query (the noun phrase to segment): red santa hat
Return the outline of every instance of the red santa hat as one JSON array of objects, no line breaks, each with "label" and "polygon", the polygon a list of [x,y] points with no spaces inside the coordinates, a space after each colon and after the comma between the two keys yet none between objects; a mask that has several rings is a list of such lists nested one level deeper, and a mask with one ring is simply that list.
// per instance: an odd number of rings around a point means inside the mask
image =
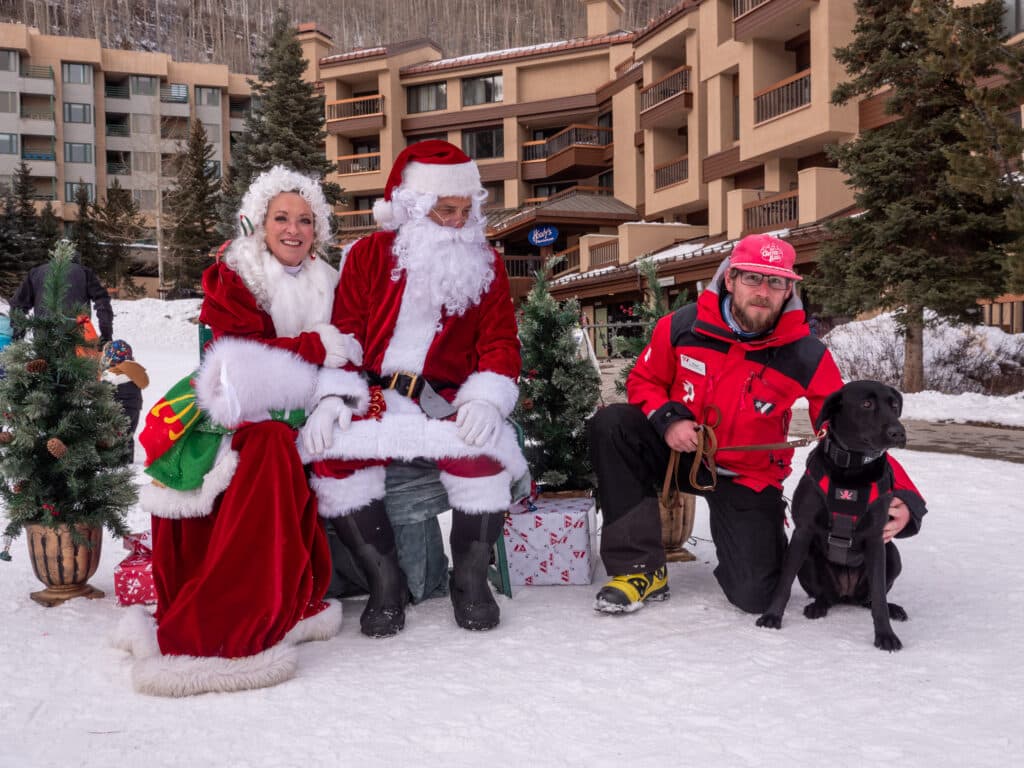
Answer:
[{"label": "red santa hat", "polygon": [[483,193],[479,170],[475,162],[456,146],[444,140],[426,140],[409,146],[400,153],[394,162],[386,184],[384,198],[376,202],[373,209],[375,218],[382,226],[394,220],[393,198],[396,192],[407,190],[423,195],[470,197],[477,197]]}]

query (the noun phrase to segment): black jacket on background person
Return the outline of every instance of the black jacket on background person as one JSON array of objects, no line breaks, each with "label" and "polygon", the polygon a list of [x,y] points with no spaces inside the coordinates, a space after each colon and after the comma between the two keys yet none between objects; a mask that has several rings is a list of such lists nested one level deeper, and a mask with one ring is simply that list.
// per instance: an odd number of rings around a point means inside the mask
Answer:
[{"label": "black jacket on background person", "polygon": [[[101,344],[112,339],[112,324],[113,316],[109,294],[101,284],[92,270],[73,261],[69,266],[68,275],[69,288],[65,297],[64,308],[69,315],[77,305],[93,306],[98,320]],[[38,315],[43,311],[43,285],[50,266],[48,262],[31,269],[28,274],[10,301],[11,308],[17,308],[27,313],[31,310]]]}]

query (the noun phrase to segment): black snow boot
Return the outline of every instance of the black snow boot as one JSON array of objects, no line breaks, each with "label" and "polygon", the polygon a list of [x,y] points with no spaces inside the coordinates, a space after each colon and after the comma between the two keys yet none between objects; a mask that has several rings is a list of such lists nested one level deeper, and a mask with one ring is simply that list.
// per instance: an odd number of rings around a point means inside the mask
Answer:
[{"label": "black snow boot", "polygon": [[484,513],[468,513],[454,509],[450,539],[453,563],[453,571],[450,581],[450,594],[454,609],[455,620],[460,627],[470,630],[488,630],[497,626],[500,620],[500,612],[488,582],[487,574],[493,547],[501,533],[504,519],[504,512]]},{"label": "black snow boot", "polygon": [[361,633],[371,637],[386,637],[394,635],[404,628],[405,617],[404,608],[408,600],[408,589],[406,579],[399,566],[393,531],[382,500],[375,500],[368,505],[331,520],[337,535],[364,569],[369,583],[370,593],[367,604],[360,618]]}]

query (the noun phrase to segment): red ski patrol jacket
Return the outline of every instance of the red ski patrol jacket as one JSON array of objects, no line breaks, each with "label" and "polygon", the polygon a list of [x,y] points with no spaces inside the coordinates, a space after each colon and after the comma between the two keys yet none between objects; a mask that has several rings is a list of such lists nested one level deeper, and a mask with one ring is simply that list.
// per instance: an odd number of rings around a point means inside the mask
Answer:
[{"label": "red ski patrol jacket", "polygon": [[[714,424],[720,410],[721,418],[715,429],[721,448],[786,441],[793,403],[800,397],[807,397],[813,424],[825,398],[843,385],[841,375],[827,347],[810,334],[802,303],[796,290],[784,306],[776,327],[758,340],[741,341],[722,318],[720,299],[729,259],[725,260],[698,301],[660,319],[656,326],[650,343],[640,356],[627,381],[628,402],[641,408],[661,436],[674,421],[687,419]],[[733,451],[720,449],[715,458],[719,467],[737,474],[736,482],[759,491],[770,485],[780,488],[791,471],[792,449]]]}]

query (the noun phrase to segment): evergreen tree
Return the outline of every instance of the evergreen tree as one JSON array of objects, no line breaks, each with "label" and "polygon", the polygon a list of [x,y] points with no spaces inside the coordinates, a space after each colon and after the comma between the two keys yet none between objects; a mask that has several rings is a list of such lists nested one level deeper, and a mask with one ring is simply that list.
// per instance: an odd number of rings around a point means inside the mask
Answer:
[{"label": "evergreen tree", "polygon": [[[235,232],[235,217],[243,195],[255,176],[277,164],[282,164],[301,173],[322,178],[335,169],[323,154],[324,138],[324,100],[302,76],[307,67],[286,10],[283,6],[277,12],[267,47],[259,56],[260,62],[256,69],[257,80],[249,81],[252,88],[252,107],[239,140],[232,152],[232,188],[223,198],[221,222],[224,237],[233,237]],[[333,204],[340,196],[342,188],[331,182],[324,182],[323,189],[328,202]]]},{"label": "evergreen tree", "polygon": [[663,317],[688,303],[688,291],[682,291],[669,308],[667,299],[658,282],[656,263],[651,259],[643,259],[636,264],[645,282],[645,290],[642,299],[633,305],[632,316],[642,324],[640,333],[632,336],[616,336],[613,343],[614,352],[628,360],[615,383],[616,391],[620,394],[625,394],[628,376],[635,366],[637,359],[649,343],[656,323]]},{"label": "evergreen tree", "polygon": [[33,187],[31,179],[31,166],[21,159],[12,176],[12,190],[15,202],[13,223],[16,240],[16,251],[24,273],[33,267],[46,261],[47,251],[40,241],[38,229],[38,219],[35,208]]},{"label": "evergreen tree", "polygon": [[535,283],[524,305],[519,323],[519,334],[522,345],[523,372],[521,377],[520,398],[513,417],[522,427],[525,437],[525,454],[535,479],[548,490],[585,489],[592,486],[590,461],[584,422],[595,410],[599,397],[600,379],[591,362],[577,355],[578,346],[574,336],[578,323],[580,309],[577,301],[556,302],[549,292],[548,279],[553,259],[536,276]]},{"label": "evergreen tree", "polygon": [[169,260],[172,267],[172,280],[175,290],[186,295],[200,288],[202,272],[212,261],[209,255],[222,239],[217,230],[218,219],[216,213],[220,198],[220,185],[212,165],[214,151],[200,120],[192,122],[188,143],[177,159],[177,176],[174,186],[167,194],[166,203],[171,223],[164,236]]},{"label": "evergreen tree", "polygon": [[61,221],[57,218],[51,201],[47,200],[40,214],[38,222],[38,239],[41,246],[47,253],[51,252],[56,243],[63,236]]},{"label": "evergreen tree", "polygon": [[104,203],[93,207],[96,231],[103,256],[100,262],[105,265],[106,272],[96,272],[101,282],[108,287],[115,287],[129,295],[135,295],[138,291],[130,275],[131,260],[130,255],[130,244],[138,241],[144,230],[144,221],[130,190],[122,188],[115,178],[108,189]]},{"label": "evergreen tree", "polygon": [[89,193],[85,184],[79,183],[76,190],[74,201],[77,207],[77,218],[73,226],[73,239],[79,255],[81,264],[91,269],[99,276],[107,273],[108,267],[105,261],[106,253],[101,249],[96,218],[96,209],[89,197]]},{"label": "evergreen tree", "polygon": [[833,91],[832,102],[841,105],[859,96],[868,96],[888,88],[888,112],[901,116],[894,122],[862,133],[853,141],[831,148],[841,170],[849,176],[862,215],[837,220],[831,227],[833,237],[821,250],[817,274],[808,287],[829,311],[848,315],[872,309],[893,310],[905,336],[904,391],[915,392],[924,388],[923,335],[926,308],[936,311],[938,317],[969,319],[978,311],[974,299],[998,295],[1003,285],[1001,244],[1009,238],[1002,206],[987,203],[983,195],[953,186],[948,149],[965,142],[960,116],[966,101],[966,85],[930,63],[940,52],[930,42],[931,27],[940,14],[959,13],[950,0],[856,0],[857,18],[852,43],[834,53],[852,78]]},{"label": "evergreen tree", "polygon": [[7,377],[0,381],[0,401],[5,405],[0,436],[0,496],[5,504],[8,521],[5,536],[16,536],[27,523],[56,526],[83,524],[106,527],[116,535],[126,535],[125,514],[137,500],[132,468],[120,465],[126,440],[131,439],[128,420],[114,399],[112,386],[99,380],[98,358],[75,353],[83,344],[82,329],[73,316],[64,315],[63,299],[68,289],[68,269],[73,248],[67,240],[57,244],[44,285],[44,312],[28,317],[16,310],[11,318],[16,328],[32,331],[26,338],[10,345],[0,356]]},{"label": "evergreen tree", "polygon": [[17,289],[23,278],[25,270],[21,260],[20,243],[17,231],[16,208],[16,201],[9,186],[4,185],[0,191],[3,196],[0,202],[0,295],[10,297]]}]

